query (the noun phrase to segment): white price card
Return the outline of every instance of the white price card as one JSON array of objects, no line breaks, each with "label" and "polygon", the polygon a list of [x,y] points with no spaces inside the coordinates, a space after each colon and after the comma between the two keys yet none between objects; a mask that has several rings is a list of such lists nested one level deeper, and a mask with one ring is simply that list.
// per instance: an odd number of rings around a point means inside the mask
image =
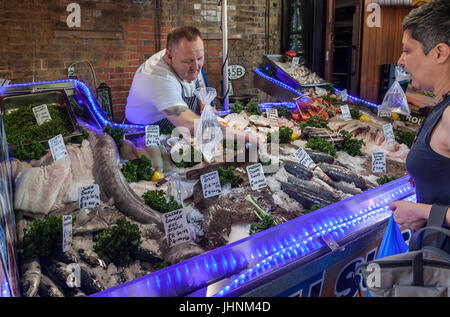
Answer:
[{"label": "white price card", "polygon": [[266,110],[267,119],[271,119],[276,120],[280,117],[278,117],[278,113],[277,109],[269,108],[267,109]]},{"label": "white price card", "polygon": [[304,148],[300,147],[294,154],[294,155],[300,163],[301,164],[307,168],[312,168],[316,165],[315,163],[308,154],[305,150]]},{"label": "white price card", "polygon": [[383,126],[383,130],[386,142],[386,143],[390,143],[395,141],[395,136],[394,134],[392,125],[389,123],[384,125]]},{"label": "white price card", "polygon": [[341,91],[341,99],[343,102],[347,101],[348,97],[347,89],[345,89]]},{"label": "white price card", "polygon": [[222,188],[220,182],[218,171],[214,171],[206,174],[201,175],[200,177],[204,198],[207,198],[219,195],[222,193]]},{"label": "white price card", "polygon": [[66,149],[62,135],[60,134],[48,140],[48,143],[52,154],[53,160],[54,161],[55,161],[68,155],[68,153]]},{"label": "white price card", "polygon": [[316,85],[315,90],[315,94],[319,96],[322,96],[327,95],[327,90],[323,88],[317,87]]},{"label": "white price card", "polygon": [[257,164],[251,165],[246,167],[247,172],[250,184],[252,190],[257,190],[267,186],[266,180],[263,169],[262,164],[258,163]]},{"label": "white price card", "polygon": [[379,109],[377,113],[378,117],[390,117],[388,118],[392,117],[392,116],[391,112],[387,111],[381,111]]},{"label": "white price card", "polygon": [[145,134],[146,146],[159,146],[160,144],[160,129],[158,125],[147,125],[145,129]]},{"label": "white price card", "polygon": [[293,73],[297,67],[299,63],[300,59],[299,57],[293,57],[291,64],[290,74],[291,73]]},{"label": "white price card", "polygon": [[186,242],[191,241],[188,224],[187,221],[186,214],[182,208],[177,210],[165,213],[162,216],[163,223],[167,241],[169,247],[172,247],[178,244]]},{"label": "white price card", "polygon": [[386,153],[384,152],[373,152],[372,155],[372,173],[385,173],[386,171]]},{"label": "white price card", "polygon": [[41,125],[46,122],[52,120],[46,104],[42,104],[42,105],[34,107],[32,109],[38,125]]},{"label": "white price card", "polygon": [[64,253],[71,249],[72,239],[72,216],[70,215],[64,215],[62,219],[62,226],[63,230],[62,235],[63,233],[62,242],[62,249],[63,253]]},{"label": "white price card", "polygon": [[90,209],[95,207],[100,204],[100,195],[99,186],[98,184],[94,184],[92,185],[79,187],[78,190],[78,199],[79,209],[84,209],[82,208]]},{"label": "white price card", "polygon": [[349,108],[347,104],[340,107],[341,111],[344,121],[347,121],[352,120],[351,114]]}]

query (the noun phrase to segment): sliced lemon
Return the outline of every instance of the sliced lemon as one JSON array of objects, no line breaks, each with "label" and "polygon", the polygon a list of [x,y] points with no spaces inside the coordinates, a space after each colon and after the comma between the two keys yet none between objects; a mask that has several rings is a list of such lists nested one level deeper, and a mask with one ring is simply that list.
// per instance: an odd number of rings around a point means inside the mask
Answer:
[{"label": "sliced lemon", "polygon": [[369,121],[367,122],[371,121],[370,117],[366,115],[361,115],[359,119],[362,121]]},{"label": "sliced lemon", "polygon": [[164,174],[162,172],[156,171],[155,171],[151,179],[152,181],[156,182],[163,178],[164,178]]}]

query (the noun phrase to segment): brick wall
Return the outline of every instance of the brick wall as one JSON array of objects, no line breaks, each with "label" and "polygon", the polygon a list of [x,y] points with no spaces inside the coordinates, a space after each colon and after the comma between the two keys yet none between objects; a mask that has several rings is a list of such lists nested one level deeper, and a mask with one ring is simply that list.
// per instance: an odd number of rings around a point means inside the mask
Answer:
[{"label": "brick wall", "polygon": [[[160,36],[157,35],[155,1],[111,0],[86,1],[82,0],[49,0],[45,1],[29,0],[0,0],[0,78],[10,78],[13,83],[62,79],[67,77],[67,67],[75,62],[75,73],[90,86],[93,92],[100,82],[105,82],[111,87],[114,109],[114,120],[119,122],[123,119],[126,100],[133,76],[138,66],[156,51],[158,42],[161,48],[165,48],[165,39],[170,29],[179,25],[194,25],[202,31],[205,39],[205,69],[210,86],[215,87],[221,94],[222,37],[220,29],[220,7],[216,7],[218,0],[161,0],[160,25]],[[262,101],[267,100],[268,96],[252,87],[252,71],[262,60],[262,53],[279,53],[281,0],[250,0],[244,1],[228,0],[229,64],[241,64],[246,70],[246,76],[232,82],[236,94],[252,93],[258,96],[254,100]],[[65,20],[71,14],[65,10],[71,2],[79,3],[81,10],[81,24],[79,28],[69,28]],[[270,33],[268,46],[266,39],[266,3],[270,5]],[[91,70],[91,64],[96,75]]]}]

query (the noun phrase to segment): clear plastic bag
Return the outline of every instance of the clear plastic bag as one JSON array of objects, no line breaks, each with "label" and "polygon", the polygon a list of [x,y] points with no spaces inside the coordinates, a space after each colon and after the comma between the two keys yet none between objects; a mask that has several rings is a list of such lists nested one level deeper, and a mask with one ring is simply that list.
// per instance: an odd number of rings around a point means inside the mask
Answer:
[{"label": "clear plastic bag", "polygon": [[383,101],[379,108],[379,112],[392,112],[400,114],[407,116],[410,115],[410,111],[407,100],[406,96],[400,84],[401,81],[409,80],[410,75],[404,71],[403,67],[399,66],[396,66],[395,71],[395,80],[387,92],[383,99]]},{"label": "clear plastic bag", "polygon": [[212,108],[211,103],[213,101],[217,94],[215,89],[210,87],[202,88],[204,87],[195,89],[194,93],[197,97],[205,105],[200,117],[200,121],[197,126],[195,132],[195,141],[199,146],[207,163],[212,161],[219,146],[222,142],[223,138],[221,126],[217,119],[217,117]]}]

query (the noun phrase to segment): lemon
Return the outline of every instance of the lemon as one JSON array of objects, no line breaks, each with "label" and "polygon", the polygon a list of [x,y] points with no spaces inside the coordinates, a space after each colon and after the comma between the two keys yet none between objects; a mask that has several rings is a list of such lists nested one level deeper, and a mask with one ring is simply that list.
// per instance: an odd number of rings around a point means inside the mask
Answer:
[{"label": "lemon", "polygon": [[369,121],[367,122],[371,121],[370,117],[366,115],[361,115],[359,119],[362,121]]},{"label": "lemon", "polygon": [[399,114],[395,113],[392,113],[392,116],[394,120],[399,120],[400,119]]},{"label": "lemon", "polygon": [[156,171],[155,171],[151,179],[151,180],[155,182],[160,180],[160,179],[164,178],[164,174],[162,172]]},{"label": "lemon", "polygon": [[299,134],[295,133],[292,133],[291,136],[291,140],[294,141],[298,139],[299,139],[300,135],[299,137]]}]

